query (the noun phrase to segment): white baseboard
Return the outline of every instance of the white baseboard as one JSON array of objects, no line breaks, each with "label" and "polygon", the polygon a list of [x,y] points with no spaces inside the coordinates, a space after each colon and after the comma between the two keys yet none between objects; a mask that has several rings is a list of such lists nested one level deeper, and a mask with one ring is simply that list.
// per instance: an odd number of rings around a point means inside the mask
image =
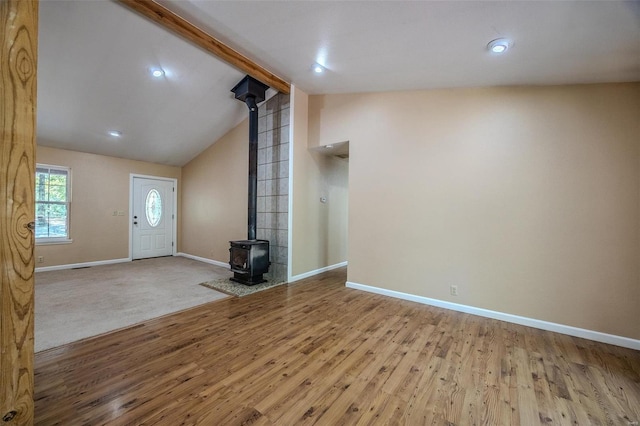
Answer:
[{"label": "white baseboard", "polygon": [[347,266],[349,262],[345,261],[340,263],[339,263],[325,267],[314,270],[301,274],[289,277],[288,282],[290,283],[319,274],[325,272],[342,267]]},{"label": "white baseboard", "polygon": [[176,255],[176,256],[180,256],[195,260],[214,265],[222,267],[227,269],[231,269],[229,263],[226,263],[206,258],[180,252],[179,251]]},{"label": "white baseboard", "polygon": [[68,269],[88,267],[104,265],[129,262],[132,260],[129,258],[122,258],[120,259],[114,259],[98,261],[86,262],[71,264],[59,265],[43,267],[36,267],[34,272],[42,272]]},{"label": "white baseboard", "polygon": [[371,286],[346,281],[346,287],[396,298],[471,314],[517,324],[577,337],[637,350],[640,350],[640,340],[574,327],[500,312],[459,304],[429,298]]}]

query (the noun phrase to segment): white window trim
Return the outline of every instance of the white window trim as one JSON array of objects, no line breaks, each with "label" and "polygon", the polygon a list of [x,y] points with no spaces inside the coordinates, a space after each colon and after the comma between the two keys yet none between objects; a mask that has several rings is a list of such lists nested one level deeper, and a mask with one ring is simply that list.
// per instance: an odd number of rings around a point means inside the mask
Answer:
[{"label": "white window trim", "polygon": [[73,242],[73,239],[63,237],[59,237],[51,238],[42,237],[36,239],[36,246],[41,245],[48,245],[65,244],[69,244]]},{"label": "white window trim", "polygon": [[70,237],[71,233],[70,220],[70,210],[72,199],[72,171],[70,167],[40,163],[36,163],[36,170],[39,168],[44,168],[62,170],[67,170],[67,184],[68,188],[67,195],[67,237],[45,237],[35,238],[35,245],[45,245],[68,244],[72,243],[73,239]]}]

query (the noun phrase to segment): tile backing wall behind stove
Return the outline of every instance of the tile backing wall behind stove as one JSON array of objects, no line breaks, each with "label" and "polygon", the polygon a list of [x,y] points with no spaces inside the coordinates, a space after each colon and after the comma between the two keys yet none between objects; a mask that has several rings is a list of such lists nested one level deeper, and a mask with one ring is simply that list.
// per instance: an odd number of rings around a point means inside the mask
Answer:
[{"label": "tile backing wall behind stove", "polygon": [[258,160],[257,211],[257,238],[270,240],[270,269],[265,278],[285,281],[287,277],[288,255],[289,159],[289,122],[290,118],[289,95],[278,94],[259,106],[258,117]]}]

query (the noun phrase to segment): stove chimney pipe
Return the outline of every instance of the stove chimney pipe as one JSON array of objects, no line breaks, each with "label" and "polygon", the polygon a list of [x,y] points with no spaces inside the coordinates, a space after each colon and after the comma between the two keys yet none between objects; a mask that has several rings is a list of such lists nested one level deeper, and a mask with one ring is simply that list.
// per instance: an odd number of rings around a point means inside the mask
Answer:
[{"label": "stove chimney pipe", "polygon": [[235,94],[235,98],[244,102],[249,109],[249,168],[248,191],[248,240],[256,240],[257,216],[257,177],[258,137],[258,110],[257,103],[264,101],[266,90],[270,87],[247,75],[231,90]]},{"label": "stove chimney pipe", "polygon": [[246,97],[245,102],[249,109],[249,168],[248,191],[248,240],[256,240],[257,214],[257,167],[258,145],[258,108],[256,104],[255,97]]}]

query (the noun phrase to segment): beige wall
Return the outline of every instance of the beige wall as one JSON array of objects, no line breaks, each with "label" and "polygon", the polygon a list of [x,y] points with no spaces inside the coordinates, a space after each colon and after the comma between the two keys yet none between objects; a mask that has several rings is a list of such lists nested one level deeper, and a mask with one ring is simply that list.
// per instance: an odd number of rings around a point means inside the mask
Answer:
[{"label": "beige wall", "polygon": [[247,238],[247,187],[248,165],[248,119],[246,119],[182,168],[182,219],[181,252],[226,263],[229,261],[229,241]]},{"label": "beige wall", "polygon": [[[180,168],[138,161],[38,146],[36,153],[36,161],[40,163],[70,167],[72,172],[72,200],[70,214],[70,236],[73,242],[69,244],[43,245],[36,246],[35,255],[44,257],[44,263],[37,263],[35,267],[41,267],[126,258],[129,256],[129,203],[130,173],[140,174],[178,179],[178,196],[180,196]],[[124,216],[112,216],[114,210],[126,212]],[[182,212],[178,209],[178,219]]]},{"label": "beige wall", "polygon": [[[310,151],[308,144],[308,95],[295,87],[292,92],[293,102],[293,147],[292,246],[291,254],[292,276],[294,276],[336,264],[347,260],[347,246],[348,162],[325,156],[315,151]],[[327,203],[320,203],[320,197],[326,197]]]},{"label": "beige wall", "polygon": [[[640,339],[640,84],[599,85],[468,89],[368,94],[311,96],[309,103],[309,142],[312,146],[350,140],[349,211],[349,281],[632,338]],[[450,296],[449,285],[458,285],[460,296]]]}]

